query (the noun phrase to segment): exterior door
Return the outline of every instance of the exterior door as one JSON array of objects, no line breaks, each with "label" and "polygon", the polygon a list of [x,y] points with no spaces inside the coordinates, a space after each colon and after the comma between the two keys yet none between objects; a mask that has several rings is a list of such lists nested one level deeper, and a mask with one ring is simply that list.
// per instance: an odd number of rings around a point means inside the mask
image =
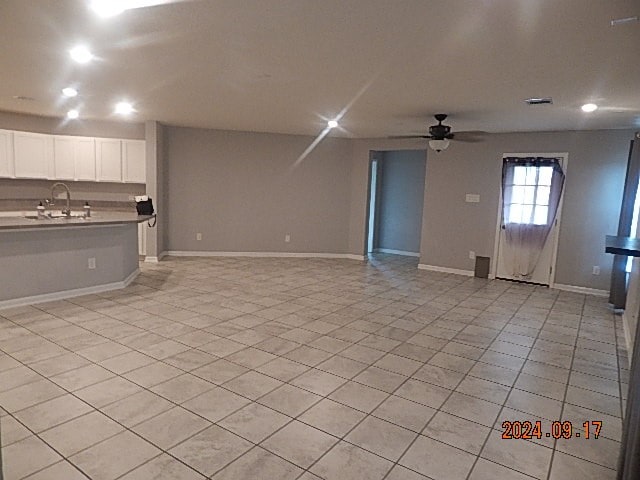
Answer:
[{"label": "exterior door", "polygon": [[[539,257],[537,264],[531,275],[525,278],[514,274],[512,252],[505,247],[506,238],[504,225],[507,221],[503,216],[502,197],[500,202],[498,244],[496,260],[496,278],[521,281],[549,286],[553,283],[562,202],[561,198],[556,217]],[[543,169],[546,167],[534,168],[514,177],[514,196],[513,201],[519,202],[521,207],[510,209],[516,216],[521,211],[525,212],[522,218],[527,218],[529,222],[534,223],[546,215],[549,197],[550,173]],[[502,157],[553,157],[560,158],[562,169],[566,172],[568,154],[533,153],[535,154],[506,154]],[[532,215],[527,214],[532,211]]]}]

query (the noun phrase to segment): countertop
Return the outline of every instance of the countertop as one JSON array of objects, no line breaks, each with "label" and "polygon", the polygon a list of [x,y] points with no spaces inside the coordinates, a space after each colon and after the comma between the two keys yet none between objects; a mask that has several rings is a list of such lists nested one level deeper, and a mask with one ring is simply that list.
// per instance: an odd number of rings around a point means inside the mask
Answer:
[{"label": "countertop", "polygon": [[41,229],[46,228],[71,228],[134,223],[140,223],[154,218],[156,215],[137,215],[136,213],[114,212],[101,211],[97,212],[92,212],[91,217],[87,218],[83,217],[59,218],[38,220],[25,218],[24,215],[34,215],[36,212],[31,211],[27,212],[0,212],[0,231],[15,230]]},{"label": "countertop", "polygon": [[606,237],[605,252],[609,253],[636,257],[640,257],[640,238],[615,236],[607,235]]}]

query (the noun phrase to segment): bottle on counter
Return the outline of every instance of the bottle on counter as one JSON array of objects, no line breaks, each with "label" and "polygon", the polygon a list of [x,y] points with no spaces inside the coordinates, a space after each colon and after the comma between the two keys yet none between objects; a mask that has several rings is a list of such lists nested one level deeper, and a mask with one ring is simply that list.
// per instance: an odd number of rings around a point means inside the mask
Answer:
[{"label": "bottle on counter", "polygon": [[37,207],[37,215],[38,219],[44,219],[45,217],[45,207],[44,207],[42,202],[39,202],[39,204]]},{"label": "bottle on counter", "polygon": [[85,217],[91,217],[91,208],[88,201],[86,201],[84,207],[84,213]]}]

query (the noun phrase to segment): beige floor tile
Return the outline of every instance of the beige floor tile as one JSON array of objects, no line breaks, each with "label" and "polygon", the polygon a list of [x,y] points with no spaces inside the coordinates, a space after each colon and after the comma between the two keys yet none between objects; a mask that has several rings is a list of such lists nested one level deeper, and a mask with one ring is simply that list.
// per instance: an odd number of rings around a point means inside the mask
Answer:
[{"label": "beige floor tile", "polygon": [[296,417],[315,403],[317,403],[322,397],[291,385],[285,384],[259,399],[259,403],[292,417]]},{"label": "beige floor tile", "polygon": [[417,380],[409,379],[398,388],[394,393],[396,395],[409,400],[426,405],[433,408],[440,408],[451,393],[451,390]]},{"label": "beige floor tile", "polygon": [[246,405],[251,401],[225,389],[218,387],[202,394],[182,404],[182,407],[195,413],[200,416],[205,418],[212,422],[217,422],[232,413]]},{"label": "beige floor tile", "polygon": [[180,407],[174,407],[174,408],[160,414],[132,428],[137,433],[150,442],[164,450],[168,449],[189,438],[209,426],[209,422]]},{"label": "beige floor tile", "polygon": [[[469,477],[469,480],[531,480],[532,477],[526,475],[498,464],[494,463],[482,458],[479,458]],[[568,480],[572,477],[565,477],[564,480]]]},{"label": "beige floor tile", "polygon": [[66,457],[74,454],[108,438],[124,430],[122,426],[112,420],[101,413],[97,412],[93,412],[55,427],[40,434],[42,438],[59,452]]},{"label": "beige floor tile", "polygon": [[386,480],[429,480],[424,476],[419,474],[400,465],[395,465],[386,478]]},{"label": "beige floor tile", "polygon": [[346,379],[317,369],[311,369],[296,378],[290,382],[291,384],[322,396],[328,395],[347,381]]},{"label": "beige floor tile", "polygon": [[392,463],[346,442],[341,442],[336,445],[310,469],[311,472],[326,480],[379,480],[383,478],[393,465]]},{"label": "beige floor tile", "polygon": [[503,404],[510,392],[509,387],[475,377],[468,376],[460,383],[455,391],[499,404]]},{"label": "beige floor tile", "polygon": [[620,447],[620,443],[600,436],[597,440],[592,438],[588,439],[581,438],[561,439],[557,441],[556,450],[602,466],[611,469],[616,469]]},{"label": "beige floor tile", "polygon": [[86,473],[92,480],[112,480],[135,468],[161,453],[157,448],[127,430],[113,437],[70,457],[69,461]]},{"label": "beige floor tile", "polygon": [[345,438],[345,440],[394,462],[398,460],[412,441],[417,437],[416,433],[375,417],[369,416],[351,431]]},{"label": "beige floor tile", "polygon": [[7,391],[0,393],[0,404],[7,412],[12,413],[30,407],[65,394],[65,391],[50,381],[45,379],[41,379],[34,382],[19,386]]},{"label": "beige floor tile", "polygon": [[493,426],[498,414],[501,410],[501,406],[490,402],[466,395],[454,392],[444,404],[441,408],[444,412],[464,418],[481,424],[489,427]]},{"label": "beige floor tile", "polygon": [[299,417],[299,420],[338,437],[342,437],[365,417],[365,413],[359,411],[328,399],[323,399]]},{"label": "beige floor tile", "polygon": [[504,466],[539,479],[546,479],[550,464],[552,454],[552,450],[543,446],[538,445],[530,441],[517,439],[508,440],[502,439],[500,432],[493,430],[490,435],[488,440],[481,453],[481,457]]},{"label": "beige floor tile", "polygon": [[531,415],[536,418],[545,418],[552,421],[559,419],[561,411],[562,402],[513,388],[505,404],[506,407],[521,411]]},{"label": "beige floor tile", "polygon": [[329,397],[331,399],[366,413],[370,413],[384,400],[388,397],[388,393],[350,381],[333,392]]},{"label": "beige floor tile", "polygon": [[394,373],[406,376],[411,376],[422,366],[422,362],[417,361],[394,354],[387,354],[376,362],[374,366]]},{"label": "beige floor tile", "polygon": [[134,383],[121,377],[114,377],[104,381],[84,388],[76,391],[75,395],[96,408],[101,408],[109,404],[144,390]]},{"label": "beige floor tile", "polygon": [[12,479],[20,479],[28,475],[55,463],[62,459],[59,454],[35,436],[29,436],[2,449],[3,463],[3,470],[7,480]]},{"label": "beige floor tile", "polygon": [[436,409],[399,397],[395,395],[391,395],[377,408],[372,413],[372,415],[405,428],[419,433],[436,412]]},{"label": "beige floor tile", "polygon": [[192,374],[211,382],[220,385],[249,371],[247,368],[241,366],[227,361],[228,360],[221,359],[214,362],[191,371]]},{"label": "beige floor tile", "polygon": [[226,360],[243,366],[247,368],[254,369],[276,358],[276,355],[254,348],[249,347],[227,356]]},{"label": "beige floor tile", "polygon": [[293,421],[278,431],[261,444],[263,448],[305,469],[309,467],[338,441],[337,438],[312,427],[297,421]]},{"label": "beige floor tile", "polygon": [[367,368],[367,364],[348,358],[337,355],[319,364],[316,368],[344,378],[351,379],[366,368]]},{"label": "beige floor tile", "polygon": [[12,417],[7,415],[0,415],[0,436],[1,442],[0,447],[4,447],[28,437],[32,435],[32,432],[30,431],[19,422]]},{"label": "beige floor tile", "polygon": [[91,406],[71,395],[67,394],[25,409],[15,413],[16,418],[34,432],[37,433],[60,424],[64,422],[83,415],[94,410]]},{"label": "beige floor tile", "polygon": [[104,408],[102,410],[106,415],[125,426],[130,428],[161,413],[173,408],[173,404],[160,396],[146,390],[140,392],[115,402]]},{"label": "beige floor tile", "polygon": [[255,443],[260,442],[289,422],[291,418],[276,411],[256,403],[251,403],[233,414],[218,422],[218,424],[231,431]]},{"label": "beige floor tile", "polygon": [[204,480],[205,477],[186,466],[182,463],[166,454],[162,454],[137,468],[124,476],[121,480],[174,480],[178,479],[183,480]]},{"label": "beige floor tile", "polygon": [[310,369],[311,368],[307,366],[282,357],[279,357],[257,368],[256,371],[285,382],[289,381]]},{"label": "beige floor tile", "polygon": [[121,375],[131,371],[151,364],[156,362],[156,360],[141,353],[133,351],[131,351],[108,359],[98,363],[104,368],[114,373]]},{"label": "beige floor tile", "polygon": [[39,362],[30,365],[29,367],[42,375],[49,377],[91,364],[90,361],[77,355],[74,353],[65,353],[65,354]]},{"label": "beige floor tile", "polygon": [[55,464],[27,477],[28,480],[85,480],[88,478],[70,463],[66,461],[62,461]]},{"label": "beige floor tile", "polygon": [[283,382],[255,371],[250,371],[225,383],[223,387],[243,396],[255,400],[280,386]]},{"label": "beige floor tile", "polygon": [[169,453],[204,475],[210,476],[249,450],[253,444],[217,426],[213,425],[171,449]]},{"label": "beige floor tile", "polygon": [[571,478],[582,479],[616,480],[616,470],[603,467],[593,463],[556,451],[553,458],[549,480],[566,480]]},{"label": "beige floor tile", "polygon": [[390,393],[394,392],[408,377],[371,366],[352,379],[353,381]]},{"label": "beige floor tile", "polygon": [[459,448],[475,455],[479,454],[487,437],[491,430],[489,427],[443,412],[438,412],[429,423],[427,427],[423,432],[424,435],[442,442]]},{"label": "beige floor tile", "polygon": [[128,372],[123,375],[123,377],[143,387],[149,388],[160,383],[162,383],[183,373],[180,369],[164,363],[157,361],[145,366]]},{"label": "beige floor tile", "polygon": [[187,373],[171,379],[163,383],[151,387],[151,391],[171,401],[179,404],[191,399],[205,392],[215,388],[215,385],[200,378]]},{"label": "beige floor tile", "polygon": [[400,464],[436,480],[462,479],[466,477],[471,469],[476,457],[468,453],[424,436],[419,436],[399,461]]},{"label": "beige floor tile", "polygon": [[303,470],[259,447],[256,447],[232,463],[213,477],[212,478],[216,480],[232,480],[243,479],[266,480],[278,479],[281,480],[292,480],[299,477]]}]

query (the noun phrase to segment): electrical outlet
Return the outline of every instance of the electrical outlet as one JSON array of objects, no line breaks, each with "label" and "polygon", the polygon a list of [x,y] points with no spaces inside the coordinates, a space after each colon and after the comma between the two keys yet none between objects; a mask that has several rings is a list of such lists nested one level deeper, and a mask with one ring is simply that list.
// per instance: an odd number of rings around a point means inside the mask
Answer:
[{"label": "electrical outlet", "polygon": [[290,234],[286,234],[285,237],[285,242],[288,243],[290,242]]},{"label": "electrical outlet", "polygon": [[88,269],[96,269],[96,258],[94,257],[90,257],[92,258],[88,258]]},{"label": "electrical outlet", "polygon": [[592,273],[594,275],[600,275],[600,267],[598,266],[593,266]]},{"label": "electrical outlet", "polygon": [[202,239],[202,233],[198,232],[197,234],[196,232],[196,239],[197,241],[201,241]]},{"label": "electrical outlet", "polygon": [[474,259],[476,258],[476,255],[474,251],[469,251],[469,259],[475,260]]}]

